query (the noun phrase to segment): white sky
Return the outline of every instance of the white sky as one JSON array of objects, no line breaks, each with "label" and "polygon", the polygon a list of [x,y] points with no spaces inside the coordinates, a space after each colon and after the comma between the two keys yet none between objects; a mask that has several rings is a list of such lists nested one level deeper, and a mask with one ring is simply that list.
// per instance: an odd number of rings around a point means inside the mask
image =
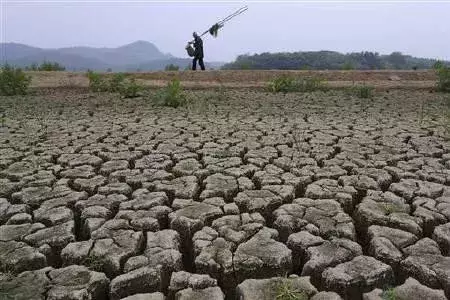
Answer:
[{"label": "white sky", "polygon": [[397,51],[417,56],[450,60],[450,2],[415,2],[411,1],[383,2],[314,2],[281,3],[276,1],[266,2],[200,2],[192,3],[172,2],[158,3],[147,1],[122,2],[102,1],[38,1],[0,0],[2,28],[0,38],[1,42],[17,42],[45,48],[76,46],[115,47],[138,40],[151,41],[162,51],[181,57],[186,56],[184,48],[193,31],[203,32],[216,22],[244,5],[248,5],[248,11],[227,23],[216,38],[208,36],[204,38],[205,54],[207,61],[231,61],[239,54],[284,51],[333,50],[343,52],[369,50],[385,54]]}]

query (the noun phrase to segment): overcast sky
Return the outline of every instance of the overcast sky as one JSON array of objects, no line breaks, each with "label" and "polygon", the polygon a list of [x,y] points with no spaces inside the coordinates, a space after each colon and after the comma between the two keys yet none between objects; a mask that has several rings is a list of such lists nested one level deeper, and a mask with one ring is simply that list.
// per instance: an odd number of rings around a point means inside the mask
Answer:
[{"label": "overcast sky", "polygon": [[115,47],[138,40],[146,40],[154,43],[161,51],[182,57],[186,56],[184,48],[193,31],[203,32],[216,22],[247,3],[249,11],[232,20],[220,31],[217,39],[208,35],[204,40],[206,61],[231,61],[239,54],[284,51],[334,50],[342,52],[349,52],[366,50],[377,51],[383,54],[397,51],[418,56],[450,60],[450,2],[382,2],[324,2],[320,3],[306,2],[284,2],[272,1],[268,3],[244,2],[158,3],[147,1],[124,2],[92,1],[38,1],[0,0],[2,8],[2,42],[17,42],[45,48],[67,47],[78,45],[100,47]]}]

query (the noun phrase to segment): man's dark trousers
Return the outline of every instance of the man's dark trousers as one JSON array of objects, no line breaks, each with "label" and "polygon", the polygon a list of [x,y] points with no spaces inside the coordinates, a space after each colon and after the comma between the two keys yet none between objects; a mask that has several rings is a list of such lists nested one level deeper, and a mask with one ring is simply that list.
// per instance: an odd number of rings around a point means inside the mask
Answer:
[{"label": "man's dark trousers", "polygon": [[203,57],[196,57],[193,59],[192,70],[196,70],[197,64],[197,59],[201,68],[201,70],[205,70],[204,62],[203,61]]}]

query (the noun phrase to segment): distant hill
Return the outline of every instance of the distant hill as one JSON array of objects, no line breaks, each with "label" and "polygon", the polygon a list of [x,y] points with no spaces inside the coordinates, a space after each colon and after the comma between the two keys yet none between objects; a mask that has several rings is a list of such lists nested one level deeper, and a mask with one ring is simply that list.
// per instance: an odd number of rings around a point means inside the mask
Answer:
[{"label": "distant hill", "polygon": [[[39,64],[45,61],[57,62],[62,65],[68,70],[77,71],[83,71],[89,69],[99,71],[105,71],[110,68],[113,71],[133,71],[140,70],[144,71],[153,70],[163,70],[165,66],[172,63],[183,69],[190,64],[191,58],[176,58],[169,54],[162,53],[154,44],[144,41],[136,41],[136,42],[115,48],[74,47],[54,49],[44,49],[16,43],[4,43],[0,44],[1,62],[3,64],[8,63],[15,66],[24,67],[29,66],[34,63]],[[207,67],[219,68],[224,63],[206,63]]]},{"label": "distant hill", "polygon": [[[333,51],[310,51],[308,52],[301,52],[265,53],[250,55],[241,55],[233,62],[224,65],[222,69],[263,69],[300,70],[304,69],[317,70],[334,70],[357,69],[361,70],[380,69],[401,69],[405,70],[418,69],[431,69],[437,60],[425,58],[419,58],[403,54],[399,52],[394,52],[388,55],[381,55],[376,52],[367,52],[349,53],[345,54]],[[450,64],[448,61],[443,63]]]}]

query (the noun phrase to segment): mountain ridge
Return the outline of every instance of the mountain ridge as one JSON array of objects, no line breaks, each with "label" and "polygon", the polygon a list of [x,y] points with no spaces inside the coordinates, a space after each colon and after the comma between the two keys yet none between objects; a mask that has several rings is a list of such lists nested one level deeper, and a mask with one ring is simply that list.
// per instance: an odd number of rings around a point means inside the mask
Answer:
[{"label": "mountain ridge", "polygon": [[[41,48],[19,43],[0,43],[1,63],[6,63],[20,67],[25,67],[34,63],[39,64],[45,61],[57,62],[62,65],[68,70],[73,71],[82,71],[90,69],[97,71],[104,71],[110,69],[113,71],[127,71],[140,70],[144,71],[159,70],[164,69],[166,65],[173,64],[177,65],[182,69],[188,66],[191,62],[191,58],[179,58],[167,53],[161,52],[156,45],[147,41],[139,40],[131,43],[116,47],[99,47],[79,46],[56,48]],[[220,67],[223,63],[220,62],[212,63],[205,62],[208,67]]]}]

